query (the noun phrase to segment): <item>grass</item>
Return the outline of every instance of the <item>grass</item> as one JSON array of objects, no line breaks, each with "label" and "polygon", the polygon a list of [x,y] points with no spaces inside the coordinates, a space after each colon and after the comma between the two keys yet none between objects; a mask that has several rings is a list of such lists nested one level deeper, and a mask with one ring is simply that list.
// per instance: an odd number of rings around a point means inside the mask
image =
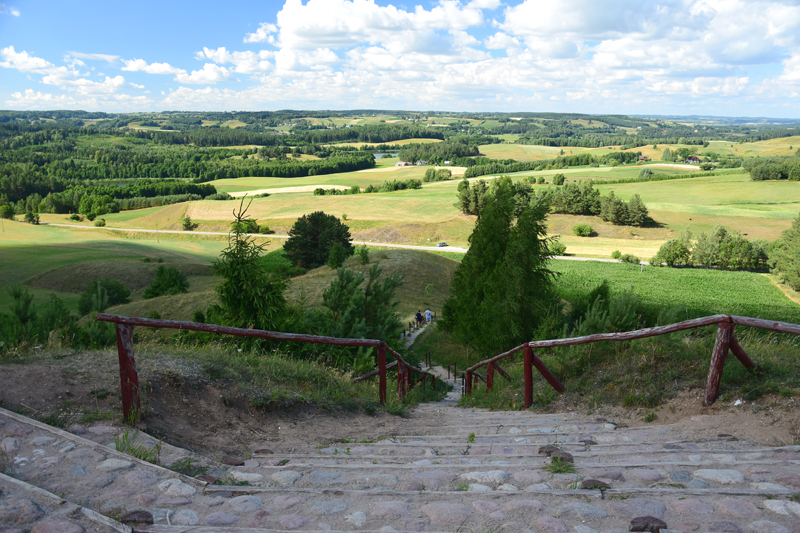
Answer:
[{"label": "grass", "polygon": [[[565,384],[567,391],[562,398],[534,371],[533,410],[547,410],[557,401],[557,409],[578,404],[591,410],[611,405],[621,405],[634,409],[648,409],[644,421],[653,421],[654,410],[681,391],[704,388],[715,337],[715,327],[625,343],[597,343],[593,345],[537,351],[544,364]],[[800,341],[794,336],[769,335],[737,330],[737,337],[745,352],[758,356],[761,372],[749,372],[734,358],[729,359],[724,370],[720,390],[721,401],[730,401],[740,397],[750,402],[768,394],[797,395],[800,391]],[[521,354],[505,359],[503,367],[514,381],[496,378],[491,393],[487,394],[483,386],[478,387],[460,402],[465,406],[498,409],[522,409],[523,379]]]},{"label": "grass", "polygon": [[566,460],[555,457],[552,457],[550,463],[545,465],[545,470],[553,474],[560,474],[575,473],[576,471],[575,467],[573,463]]},{"label": "grass", "polygon": [[124,453],[145,461],[158,465],[160,460],[160,455],[162,444],[160,441],[153,447],[136,444],[136,440],[139,434],[139,431],[132,432],[126,429],[123,433],[119,434],[115,437],[115,449],[120,452]]},{"label": "grass", "polygon": [[[399,302],[398,313],[403,321],[409,321],[416,311],[428,307],[440,313],[443,304],[450,294],[450,279],[457,266],[456,262],[450,259],[420,251],[410,250],[370,250],[370,265],[364,266],[360,265],[357,257],[351,257],[345,263],[345,267],[366,273],[372,264],[379,263],[383,269],[382,277],[387,276],[396,271],[402,271],[405,277],[405,283],[397,291],[396,295]],[[322,306],[322,294],[336,278],[337,272],[324,265],[292,280],[292,285],[286,295],[291,300],[297,301],[305,294],[307,306]],[[430,298],[426,300],[424,292],[428,284],[433,285]]]}]

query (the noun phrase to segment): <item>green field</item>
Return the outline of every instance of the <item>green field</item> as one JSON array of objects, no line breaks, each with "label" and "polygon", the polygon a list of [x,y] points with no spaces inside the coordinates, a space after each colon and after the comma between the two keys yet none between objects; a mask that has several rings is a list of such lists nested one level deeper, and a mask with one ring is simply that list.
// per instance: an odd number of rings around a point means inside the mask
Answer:
[{"label": "green field", "polygon": [[659,310],[680,306],[686,306],[682,319],[718,314],[731,314],[800,323],[800,306],[788,298],[775,286],[766,274],[700,269],[683,269],[632,265],[624,263],[609,263],[556,260],[551,263],[554,271],[561,273],[557,284],[566,298],[590,290],[606,279],[613,290],[620,291],[632,288],[657,315]]}]

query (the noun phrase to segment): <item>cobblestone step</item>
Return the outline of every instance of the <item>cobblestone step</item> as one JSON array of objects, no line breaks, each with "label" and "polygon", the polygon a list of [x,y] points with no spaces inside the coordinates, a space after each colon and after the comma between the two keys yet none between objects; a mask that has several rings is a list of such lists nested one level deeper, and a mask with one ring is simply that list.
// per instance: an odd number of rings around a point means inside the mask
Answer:
[{"label": "cobblestone step", "polygon": [[[137,533],[181,533],[294,531],[473,531],[553,533],[605,533],[630,530],[632,519],[652,515],[676,531],[727,531],[785,533],[800,531],[800,504],[791,499],[800,489],[800,446],[769,448],[730,439],[684,439],[665,426],[658,429],[598,430],[591,434],[599,444],[586,446],[564,443],[563,448],[572,451],[576,473],[553,474],[544,469],[550,460],[538,453],[539,442],[467,442],[461,431],[448,440],[442,427],[430,425],[430,435],[408,436],[380,443],[329,446],[326,453],[257,455],[240,466],[229,466],[165,445],[161,460],[166,465],[182,458],[195,459],[212,477],[230,485],[212,485],[121,453],[102,443],[113,444],[116,427],[72,428],[85,436],[60,430],[0,409],[0,445],[8,461],[7,473],[51,499],[53,508],[70,509],[70,513],[46,515],[67,518],[76,533],[105,530],[88,522],[82,510],[125,520]],[[497,414],[445,406],[435,411],[482,416],[501,419]],[[582,489],[582,481],[595,479],[609,486],[603,491]],[[14,501],[10,491],[0,484],[0,510]],[[631,443],[600,443],[603,436],[632,438]],[[577,441],[587,426],[571,424],[575,432],[562,434]],[[140,511],[139,520],[150,518],[154,524],[132,523],[131,511]],[[507,441],[530,436],[512,433],[489,440]],[[50,533],[32,529],[36,520],[21,527],[33,533]],[[153,447],[155,441],[145,436],[141,444]],[[413,416],[424,420],[426,410],[418,410]],[[536,433],[554,439],[563,433]],[[652,442],[654,435],[664,438],[664,442]],[[460,455],[469,443],[468,455]]]}]

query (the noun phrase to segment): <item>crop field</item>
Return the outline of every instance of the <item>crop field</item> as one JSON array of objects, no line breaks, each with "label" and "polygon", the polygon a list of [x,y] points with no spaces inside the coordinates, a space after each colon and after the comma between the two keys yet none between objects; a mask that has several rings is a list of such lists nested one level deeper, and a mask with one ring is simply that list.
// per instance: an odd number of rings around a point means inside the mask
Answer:
[{"label": "crop field", "polygon": [[[607,224],[594,217],[551,215],[551,234],[560,234],[570,253],[595,257],[607,257],[614,250],[650,258],[662,243],[687,227],[696,235],[702,231],[708,232],[716,223],[722,223],[752,238],[776,239],[789,226],[800,210],[800,182],[754,182],[735,168],[722,175],[663,181],[603,184],[604,179],[636,178],[642,167],[637,165],[628,167],[582,168],[521,173],[511,176],[516,181],[527,175],[542,176],[549,181],[556,172],[564,173],[569,179],[594,179],[596,187],[604,193],[611,191],[627,201],[634,194],[639,194],[660,226],[640,229]],[[277,231],[286,231],[297,217],[309,212],[320,210],[338,215],[347,214],[349,226],[364,239],[411,244],[426,243],[428,238],[444,240],[454,245],[465,245],[474,217],[463,216],[454,205],[459,179],[449,181],[424,184],[422,189],[383,193],[337,196],[315,196],[310,192],[287,192],[253,200],[250,213]],[[200,201],[105,215],[108,225],[127,228],[180,229],[180,218],[188,214],[201,231],[227,231],[232,209],[239,202]],[[388,167],[366,171],[299,178],[246,178],[213,181],[220,191],[232,193],[286,187],[324,187],[379,184],[386,180],[421,179],[426,167]],[[598,237],[580,238],[571,235],[571,226],[585,221],[595,228]],[[42,215],[43,222],[69,223],[65,215]],[[693,170],[658,167],[659,172],[692,174]],[[469,180],[492,180],[492,175]],[[550,185],[534,185],[538,189]]]},{"label": "crop field", "polygon": [[558,285],[563,294],[567,295],[594,288],[606,279],[614,291],[633,289],[657,314],[659,309],[667,309],[677,306],[686,306],[682,319],[717,314],[732,314],[800,323],[800,307],[774,286],[766,274],[698,269],[679,269],[632,265],[623,263],[609,263],[556,260],[552,262],[552,269],[560,273]]}]

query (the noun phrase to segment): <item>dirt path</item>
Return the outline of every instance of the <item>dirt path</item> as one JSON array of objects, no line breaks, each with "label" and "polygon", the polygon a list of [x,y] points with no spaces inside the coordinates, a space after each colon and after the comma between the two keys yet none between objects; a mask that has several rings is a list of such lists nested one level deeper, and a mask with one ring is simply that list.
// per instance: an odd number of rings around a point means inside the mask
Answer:
[{"label": "dirt path", "polygon": [[800,298],[794,295],[793,292],[786,288],[783,284],[779,283],[774,279],[770,277],[770,282],[775,286],[781,290],[790,300],[800,305]]}]

